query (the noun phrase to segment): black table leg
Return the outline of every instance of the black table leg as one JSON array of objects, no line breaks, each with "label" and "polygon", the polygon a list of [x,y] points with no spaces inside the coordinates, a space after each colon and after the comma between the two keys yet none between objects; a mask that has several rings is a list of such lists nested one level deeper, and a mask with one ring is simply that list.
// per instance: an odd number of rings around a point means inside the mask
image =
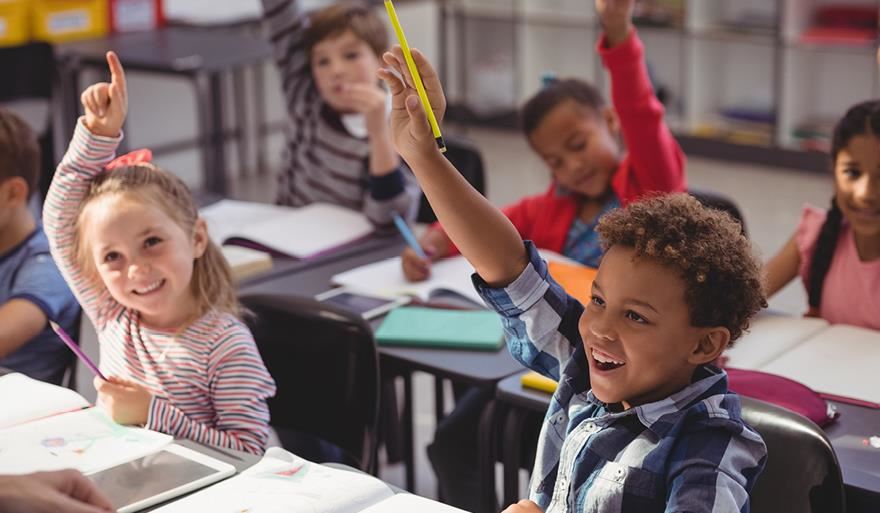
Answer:
[{"label": "black table leg", "polygon": [[415,488],[414,436],[413,388],[412,383],[412,372],[404,372],[402,375],[404,382],[404,400],[403,417],[404,451],[405,479],[405,486],[407,491],[414,492]]}]

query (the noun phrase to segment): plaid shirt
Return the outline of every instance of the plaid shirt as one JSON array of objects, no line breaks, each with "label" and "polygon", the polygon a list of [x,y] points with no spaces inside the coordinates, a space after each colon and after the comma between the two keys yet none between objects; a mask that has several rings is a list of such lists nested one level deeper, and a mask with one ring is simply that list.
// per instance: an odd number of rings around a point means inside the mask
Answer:
[{"label": "plaid shirt", "polygon": [[547,268],[531,242],[525,243],[531,264],[505,289],[493,289],[474,274],[474,282],[486,302],[503,316],[509,351],[524,365],[559,382],[542,426],[529,497],[548,513],[571,512],[621,513],[636,512],[748,512],[750,491],[766,460],[766,448],[760,436],[741,420],[739,397],[728,391],[726,373],[712,366],[701,366],[695,371],[691,384],[668,398],[622,411],[619,405],[607,405],[596,399],[590,389],[588,365],[577,323],[585,307],[564,292],[547,273]]}]

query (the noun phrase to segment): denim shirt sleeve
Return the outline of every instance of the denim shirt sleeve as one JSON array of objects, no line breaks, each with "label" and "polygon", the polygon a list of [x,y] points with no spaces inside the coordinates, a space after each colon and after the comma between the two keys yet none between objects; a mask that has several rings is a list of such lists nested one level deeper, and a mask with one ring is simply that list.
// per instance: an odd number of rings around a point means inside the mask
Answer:
[{"label": "denim shirt sleeve", "polygon": [[578,329],[578,321],[584,309],[583,305],[563,291],[548,273],[546,264],[531,241],[525,241],[525,247],[530,262],[517,279],[505,288],[491,288],[477,274],[473,275],[474,286],[487,304],[501,315],[508,347],[512,356],[529,368],[545,376],[558,381],[560,377],[562,367],[581,343],[581,338]]}]

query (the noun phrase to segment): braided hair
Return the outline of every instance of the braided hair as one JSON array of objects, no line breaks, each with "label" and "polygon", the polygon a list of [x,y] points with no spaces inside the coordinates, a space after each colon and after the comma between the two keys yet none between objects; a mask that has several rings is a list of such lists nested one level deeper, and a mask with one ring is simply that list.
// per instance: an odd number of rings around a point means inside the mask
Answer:
[{"label": "braided hair", "polygon": [[[842,225],[843,215],[834,197],[832,197],[831,205],[826,218],[820,230],[810,267],[808,271],[808,281],[807,285],[808,299],[811,312],[817,313],[820,306],[824,281],[830,267]],[[861,135],[873,135],[880,138],[880,101],[872,100],[859,103],[849,108],[843,117],[835,127],[832,138],[831,156],[832,160],[832,170],[836,163],[838,155],[850,142],[853,137]]]}]

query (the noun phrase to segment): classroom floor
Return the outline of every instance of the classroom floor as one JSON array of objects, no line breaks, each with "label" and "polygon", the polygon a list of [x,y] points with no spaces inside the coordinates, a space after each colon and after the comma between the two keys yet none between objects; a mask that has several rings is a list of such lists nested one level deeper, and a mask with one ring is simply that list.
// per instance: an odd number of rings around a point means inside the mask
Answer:
[{"label": "classroom floor", "polygon": [[[688,178],[691,186],[722,192],[732,198],[740,207],[745,217],[749,234],[762,258],[770,258],[792,235],[804,201],[824,207],[830,199],[832,178],[828,175],[800,171],[740,164],[692,157],[688,159]],[[519,133],[484,129],[469,129],[460,133],[471,139],[481,150],[486,164],[488,197],[496,205],[506,204],[526,194],[544,190],[548,182],[548,176],[541,162],[528,148]],[[424,449],[433,438],[434,422],[434,381],[430,376],[417,374],[414,383],[416,397],[415,401],[417,485],[417,494],[436,498],[436,481]],[[271,176],[243,178],[236,183],[233,194],[243,199],[271,201],[274,190]],[[797,315],[805,310],[805,297],[800,282],[796,281],[773,298],[770,305],[773,309]],[[403,486],[403,470],[401,465],[382,464],[381,477],[399,486]]]}]

